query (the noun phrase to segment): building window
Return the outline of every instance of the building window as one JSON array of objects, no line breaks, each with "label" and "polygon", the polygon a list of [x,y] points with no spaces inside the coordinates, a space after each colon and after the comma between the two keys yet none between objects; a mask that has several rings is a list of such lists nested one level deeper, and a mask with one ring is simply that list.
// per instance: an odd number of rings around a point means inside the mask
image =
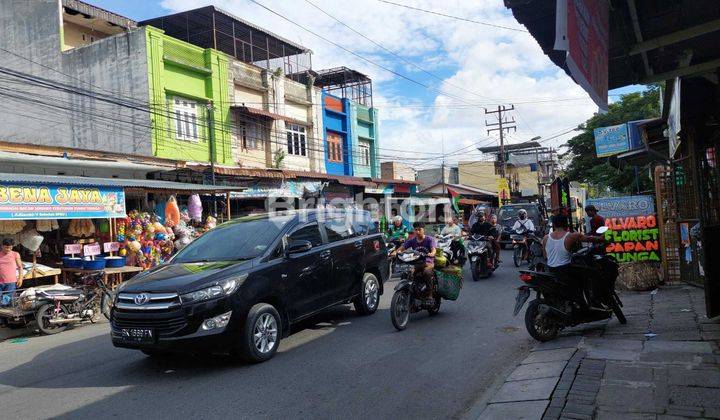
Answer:
[{"label": "building window", "polygon": [[306,130],[304,126],[296,124],[293,124],[286,122],[287,148],[288,154],[300,156],[307,156],[306,139]]},{"label": "building window", "polygon": [[238,146],[244,149],[262,150],[264,147],[263,140],[260,134],[262,130],[259,126],[262,123],[257,123],[241,121],[237,126]]},{"label": "building window", "polygon": [[327,132],[327,157],[328,161],[342,163],[343,161],[342,137],[335,133]]},{"label": "building window", "polygon": [[359,141],[359,160],[360,165],[370,166],[370,143],[366,141]]},{"label": "building window", "polygon": [[198,141],[198,112],[200,105],[195,101],[180,97],[173,97],[173,114],[175,126],[176,137],[178,140],[193,141]]}]

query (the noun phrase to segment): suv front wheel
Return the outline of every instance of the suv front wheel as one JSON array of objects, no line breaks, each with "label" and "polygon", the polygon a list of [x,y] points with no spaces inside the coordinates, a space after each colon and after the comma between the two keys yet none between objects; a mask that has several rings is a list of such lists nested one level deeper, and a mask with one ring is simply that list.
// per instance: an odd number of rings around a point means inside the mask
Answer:
[{"label": "suv front wheel", "polygon": [[264,303],[258,303],[251,308],[249,312],[240,336],[240,342],[235,352],[244,360],[253,363],[263,362],[272,358],[275,354],[278,348],[282,334],[282,325],[281,318],[278,312],[272,305]]},{"label": "suv front wheel", "polygon": [[358,313],[362,315],[370,315],[376,312],[379,305],[380,295],[380,284],[377,277],[371,273],[365,273],[361,285],[360,295],[355,298],[353,302],[355,308]]}]

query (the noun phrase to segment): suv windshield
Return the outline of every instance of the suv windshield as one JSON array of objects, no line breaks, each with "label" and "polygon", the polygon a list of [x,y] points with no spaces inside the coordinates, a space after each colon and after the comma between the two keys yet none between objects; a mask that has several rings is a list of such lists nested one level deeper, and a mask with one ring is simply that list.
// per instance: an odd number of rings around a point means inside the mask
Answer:
[{"label": "suv windshield", "polygon": [[263,216],[250,216],[233,223],[221,225],[205,233],[178,252],[172,262],[181,263],[223,261],[231,261],[251,259],[262,255],[277,237],[287,223],[291,220],[293,216],[282,216],[270,218]]},{"label": "suv windshield", "polygon": [[539,221],[539,213],[537,207],[533,205],[529,205],[527,206],[503,206],[499,213],[499,220],[506,223],[510,221],[514,221],[517,220],[518,213],[520,209],[526,209],[528,216],[535,224]]}]

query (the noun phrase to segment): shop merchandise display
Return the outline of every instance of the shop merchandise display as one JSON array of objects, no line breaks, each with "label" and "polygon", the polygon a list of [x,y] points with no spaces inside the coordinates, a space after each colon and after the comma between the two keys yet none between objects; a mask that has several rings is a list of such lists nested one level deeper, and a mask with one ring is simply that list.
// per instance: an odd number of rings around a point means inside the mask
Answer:
[{"label": "shop merchandise display", "polygon": [[15,235],[22,231],[25,225],[25,221],[21,220],[9,220],[5,221],[0,221],[0,235]]}]

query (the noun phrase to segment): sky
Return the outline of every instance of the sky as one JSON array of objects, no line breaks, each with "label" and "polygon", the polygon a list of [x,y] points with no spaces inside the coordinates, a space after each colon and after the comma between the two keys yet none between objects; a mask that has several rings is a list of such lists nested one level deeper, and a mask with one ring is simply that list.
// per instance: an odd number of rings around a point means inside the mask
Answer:
[{"label": "sky", "polygon": [[[507,134],[505,141],[509,144],[527,141],[540,135],[543,146],[559,147],[573,135],[570,131],[598,110],[585,92],[544,54],[537,43],[513,17],[501,0],[394,0],[394,2],[490,24],[486,25],[448,18],[386,3],[380,0],[255,0],[290,20],[279,17],[250,0],[88,0],[93,4],[138,21],[212,4],[250,22],[311,49],[313,69],[347,66],[368,75],[373,81],[374,103],[380,118],[379,145],[381,159],[402,162],[419,169],[439,166],[443,158],[449,165],[461,160],[488,159],[475,148],[500,144],[497,131],[488,135],[484,122],[493,122],[494,114],[486,115],[485,110],[497,109],[497,105],[516,106],[506,117],[515,120],[516,130]],[[620,94],[638,90],[636,85],[611,92],[610,101],[616,100]],[[344,47],[340,48],[295,25],[292,21]]]}]

